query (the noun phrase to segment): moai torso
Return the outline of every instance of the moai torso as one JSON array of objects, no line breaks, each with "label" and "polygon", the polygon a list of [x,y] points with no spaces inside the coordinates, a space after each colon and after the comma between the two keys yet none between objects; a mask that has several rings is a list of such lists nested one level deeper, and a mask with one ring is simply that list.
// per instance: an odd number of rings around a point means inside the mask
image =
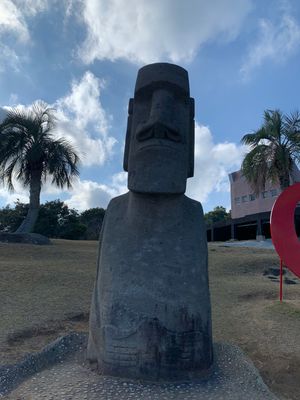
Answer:
[{"label": "moai torso", "polygon": [[99,371],[105,374],[142,379],[183,379],[207,373],[212,363],[211,314],[208,281],[206,232],[201,204],[184,196],[186,180],[193,172],[193,103],[189,96],[187,74],[182,68],[169,64],[154,64],[142,68],[139,72],[135,93],[135,99],[130,101],[128,126],[124,165],[129,174],[128,182],[129,192],[112,200],[108,207],[101,232],[97,275],[91,309],[88,359],[97,362]]}]

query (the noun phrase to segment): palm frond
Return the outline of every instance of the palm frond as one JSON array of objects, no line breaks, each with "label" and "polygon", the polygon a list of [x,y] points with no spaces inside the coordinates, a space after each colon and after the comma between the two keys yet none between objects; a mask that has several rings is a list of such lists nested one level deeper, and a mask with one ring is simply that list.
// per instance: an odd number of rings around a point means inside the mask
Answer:
[{"label": "palm frond", "polygon": [[245,157],[242,166],[242,171],[244,175],[256,192],[264,188],[266,181],[277,183],[279,182],[282,189],[289,183],[289,177],[292,171],[294,162],[300,162],[300,113],[296,111],[287,116],[283,114],[280,110],[265,110],[264,115],[263,126],[257,131],[247,135],[242,138],[242,142],[250,146],[250,151]]},{"label": "palm frond", "polygon": [[56,124],[56,119],[54,109],[50,108],[45,102],[38,101],[29,109],[15,108],[9,109],[4,120],[0,125],[0,178],[8,187],[11,191],[13,188],[13,177],[21,181],[24,186],[30,185],[33,174],[40,170],[40,175],[46,179],[47,175],[51,175],[53,183],[62,188],[64,186],[71,186],[72,178],[79,175],[78,166],[80,160],[75,149],[68,141],[62,138],[57,140],[52,136],[52,132]]},{"label": "palm frond", "polygon": [[261,128],[261,129],[257,131],[252,133],[246,134],[242,137],[241,142],[246,145],[249,145],[250,147],[254,147],[259,144],[262,140],[270,140],[270,137],[266,131],[264,127]]},{"label": "palm frond", "polygon": [[13,180],[13,172],[15,168],[18,163],[18,157],[16,157],[7,162],[6,169],[1,169],[0,174],[0,180],[7,186],[9,191],[13,192],[14,191]]},{"label": "palm frond", "polygon": [[48,148],[47,161],[47,170],[50,175],[52,175],[52,183],[62,188],[66,186],[70,189],[72,182],[73,178],[79,175],[78,164],[81,162],[74,147],[66,140],[61,138],[56,140],[52,141]]},{"label": "palm frond", "polygon": [[284,117],[284,121],[283,125],[285,130],[289,131],[300,132],[300,114],[298,110],[294,111]]},{"label": "palm frond", "polygon": [[271,150],[269,146],[261,144],[251,150],[245,157],[242,163],[242,173],[245,177],[256,194],[258,194],[260,190],[264,190],[268,174],[269,161],[271,154]]},{"label": "palm frond", "polygon": [[292,150],[294,150],[300,146],[300,115],[298,111],[296,111],[284,117],[283,128],[282,133],[285,139],[284,143],[288,145]]}]

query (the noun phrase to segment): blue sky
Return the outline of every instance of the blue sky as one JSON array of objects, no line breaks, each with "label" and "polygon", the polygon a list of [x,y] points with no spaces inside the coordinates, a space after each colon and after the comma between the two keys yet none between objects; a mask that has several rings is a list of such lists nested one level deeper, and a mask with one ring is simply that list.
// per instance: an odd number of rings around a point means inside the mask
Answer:
[{"label": "blue sky", "polygon": [[[220,204],[230,209],[228,173],[238,169],[246,150],[240,143],[241,136],[260,127],[264,110],[280,108],[286,114],[299,108],[300,78],[300,1],[293,0],[114,0],[0,0],[0,118],[9,106],[29,107],[34,101],[41,99],[56,109],[58,120],[57,135],[65,137],[72,141],[82,155],[80,178],[74,182],[72,191],[61,191],[46,183],[42,192],[42,201],[59,198],[78,210],[99,206],[106,207],[110,198],[126,191],[126,174],[121,170],[127,115],[127,103],[133,92],[137,70],[143,65],[157,61],[178,63],[189,71],[191,94],[196,104],[195,178],[189,179],[187,194],[202,202],[205,212]],[[28,201],[27,192],[16,182],[16,193],[9,193],[4,187],[0,187],[0,207],[14,202],[18,198],[22,201]]]}]

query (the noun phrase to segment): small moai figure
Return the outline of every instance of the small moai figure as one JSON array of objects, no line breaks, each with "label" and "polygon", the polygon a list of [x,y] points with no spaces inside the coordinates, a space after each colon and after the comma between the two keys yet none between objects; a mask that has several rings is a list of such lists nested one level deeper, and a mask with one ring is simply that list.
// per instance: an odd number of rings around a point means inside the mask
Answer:
[{"label": "small moai figure", "polygon": [[139,69],[133,99],[129,100],[128,119],[124,159],[124,168],[128,173],[128,193],[112,199],[108,206],[101,231],[96,281],[92,300],[87,358],[96,364],[100,373],[114,376],[150,380],[182,380],[208,375],[213,361],[211,322],[211,310],[208,277],[208,260],[206,231],[201,204],[185,196],[187,178],[193,177],[194,161],[194,99],[190,98],[188,75],[186,70],[176,65],[165,63],[155,63]]}]

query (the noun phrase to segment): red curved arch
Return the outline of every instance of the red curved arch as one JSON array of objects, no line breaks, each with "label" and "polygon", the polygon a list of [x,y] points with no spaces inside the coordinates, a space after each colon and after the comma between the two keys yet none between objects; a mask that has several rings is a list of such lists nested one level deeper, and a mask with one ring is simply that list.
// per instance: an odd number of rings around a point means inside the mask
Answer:
[{"label": "red curved arch", "polygon": [[294,223],[294,214],[297,203],[300,201],[300,183],[296,183],[286,189],[279,195],[274,204],[271,213],[271,218],[270,222],[272,242],[279,256],[286,266],[296,275],[300,278],[300,242],[297,236]]}]

